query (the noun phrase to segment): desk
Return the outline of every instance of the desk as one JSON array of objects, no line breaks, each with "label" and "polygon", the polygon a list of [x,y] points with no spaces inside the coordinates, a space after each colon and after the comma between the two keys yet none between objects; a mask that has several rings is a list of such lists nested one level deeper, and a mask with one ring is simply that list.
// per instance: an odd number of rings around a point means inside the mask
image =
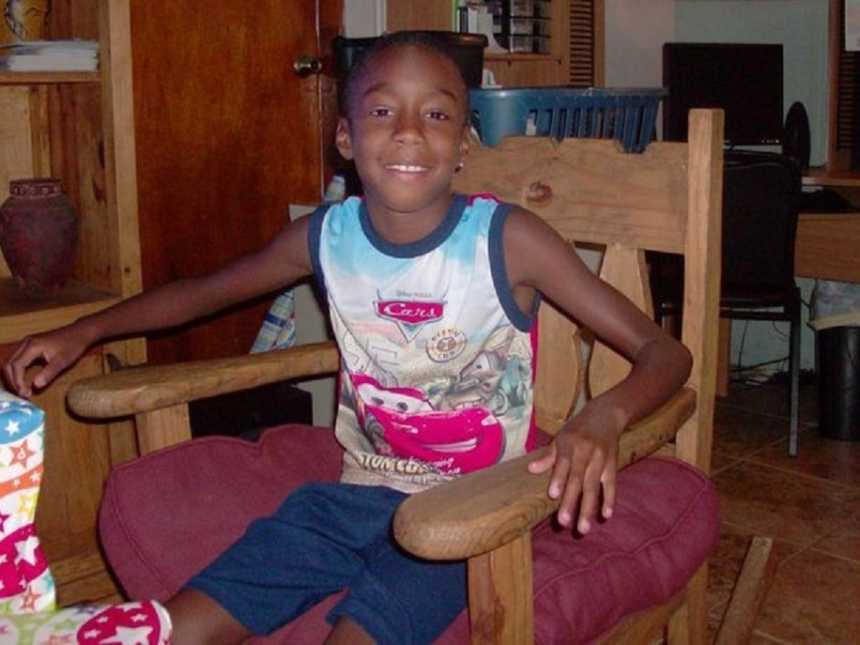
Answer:
[{"label": "desk", "polygon": [[[797,276],[844,281],[860,282],[860,206],[857,213],[801,213],[799,217],[795,250],[795,272]],[[841,193],[855,204],[860,203],[860,171],[828,171],[822,167],[808,170],[802,180],[804,186],[815,186],[826,187]]]},{"label": "desk", "polygon": [[835,188],[860,188],[860,171],[852,170],[828,170],[823,167],[815,167],[807,169],[802,179],[803,186],[815,186]]},{"label": "desk", "polygon": [[796,276],[843,281],[860,282],[860,208],[857,213],[801,213],[798,220],[797,236],[795,246],[795,272]]}]

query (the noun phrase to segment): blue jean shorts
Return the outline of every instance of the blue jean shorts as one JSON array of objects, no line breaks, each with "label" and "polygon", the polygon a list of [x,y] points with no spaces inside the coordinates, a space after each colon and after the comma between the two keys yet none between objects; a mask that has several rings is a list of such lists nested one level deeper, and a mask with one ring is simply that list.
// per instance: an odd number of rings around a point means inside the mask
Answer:
[{"label": "blue jean shorts", "polygon": [[270,634],[333,593],[348,588],[348,593],[326,618],[333,624],[341,615],[351,618],[379,643],[400,645],[432,643],[466,606],[465,562],[432,562],[418,559],[403,551],[394,541],[390,527],[395,509],[407,495],[389,488],[333,483],[316,483],[303,486],[292,492],[273,515],[254,521],[240,539],[186,585],[214,599],[255,635]]}]

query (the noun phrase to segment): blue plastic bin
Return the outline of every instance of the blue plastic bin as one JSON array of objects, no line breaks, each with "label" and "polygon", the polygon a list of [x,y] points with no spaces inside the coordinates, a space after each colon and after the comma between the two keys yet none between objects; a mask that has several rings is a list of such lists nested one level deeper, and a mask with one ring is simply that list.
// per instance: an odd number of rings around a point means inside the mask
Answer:
[{"label": "blue plastic bin", "polygon": [[642,152],[653,137],[659,101],[668,94],[664,88],[573,88],[545,87],[539,88],[491,89],[470,89],[472,121],[484,144],[495,147],[504,136],[532,134],[529,123],[534,124],[533,133],[539,136],[551,136],[559,139],[569,137],[614,138],[620,141],[627,152]]}]

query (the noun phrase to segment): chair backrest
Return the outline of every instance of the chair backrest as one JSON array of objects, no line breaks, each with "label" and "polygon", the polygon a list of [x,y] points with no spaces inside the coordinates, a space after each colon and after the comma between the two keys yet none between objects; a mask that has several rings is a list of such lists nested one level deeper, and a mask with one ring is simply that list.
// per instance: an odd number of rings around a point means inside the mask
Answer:
[{"label": "chair backrest", "polygon": [[[558,142],[549,139],[521,137],[507,139],[497,147],[473,149],[464,170],[456,177],[455,188],[464,193],[489,192],[506,201],[519,203],[541,216],[571,242],[605,247],[600,274],[650,315],[652,306],[644,253],[649,250],[681,254],[685,257],[685,312],[682,339],[693,355],[694,365],[688,385],[697,391],[698,409],[676,438],[676,454],[707,471],[709,467],[716,366],[716,334],[719,306],[722,145],[723,113],[713,110],[693,110],[690,117],[690,143],[652,143],[643,154],[625,154],[616,142],[606,140],[568,139]],[[587,369],[581,368],[580,332],[575,324],[544,303],[540,312],[538,371],[536,397],[538,425],[554,433],[569,414],[580,391],[580,374],[586,374],[586,392],[597,396],[628,374],[630,364],[605,345],[596,342]]]},{"label": "chair backrest", "polygon": [[722,270],[723,293],[730,295],[734,292],[755,289],[783,289],[794,284],[794,249],[801,193],[801,173],[796,161],[781,154],[747,151],[726,152],[724,164]]}]

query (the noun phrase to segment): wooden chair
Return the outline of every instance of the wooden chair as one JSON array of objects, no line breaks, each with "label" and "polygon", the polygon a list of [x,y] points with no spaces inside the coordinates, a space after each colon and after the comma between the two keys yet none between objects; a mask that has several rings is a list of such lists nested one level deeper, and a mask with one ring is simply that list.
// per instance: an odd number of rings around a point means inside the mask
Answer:
[{"label": "wooden chair", "polygon": [[[687,386],[653,415],[630,428],[620,439],[620,465],[624,467],[656,452],[673,455],[708,473],[714,400],[719,285],[722,146],[722,112],[699,110],[691,112],[689,143],[653,143],[642,155],[624,154],[614,141],[569,139],[562,142],[526,137],[509,139],[496,148],[474,149],[455,186],[461,193],[490,192],[504,200],[523,203],[555,227],[568,240],[606,246],[601,275],[650,313],[651,299],[643,257],[646,249],[683,254],[686,262],[683,341],[693,354],[694,366]],[[395,516],[395,534],[400,543],[415,554],[432,559],[468,558],[469,616],[472,643],[531,643],[534,638],[531,530],[557,508],[546,494],[548,476],[529,475],[525,466],[534,456],[524,456],[407,498]],[[269,353],[173,366],[130,369],[78,383],[70,390],[68,401],[73,410],[84,417],[107,418],[134,415],[142,455],[189,438],[187,401],[279,380],[335,373],[340,365],[334,344],[322,343]],[[547,305],[541,306],[536,404],[538,426],[550,433],[557,431],[577,402],[581,367],[578,328]],[[647,642],[667,624],[669,642],[705,642],[706,563],[694,567],[686,585],[658,605],[625,617],[599,638],[615,642]],[[588,369],[588,391],[592,396],[604,391],[625,375],[630,366],[601,343],[594,344]],[[568,642],[579,642],[583,635],[570,635]]]}]

